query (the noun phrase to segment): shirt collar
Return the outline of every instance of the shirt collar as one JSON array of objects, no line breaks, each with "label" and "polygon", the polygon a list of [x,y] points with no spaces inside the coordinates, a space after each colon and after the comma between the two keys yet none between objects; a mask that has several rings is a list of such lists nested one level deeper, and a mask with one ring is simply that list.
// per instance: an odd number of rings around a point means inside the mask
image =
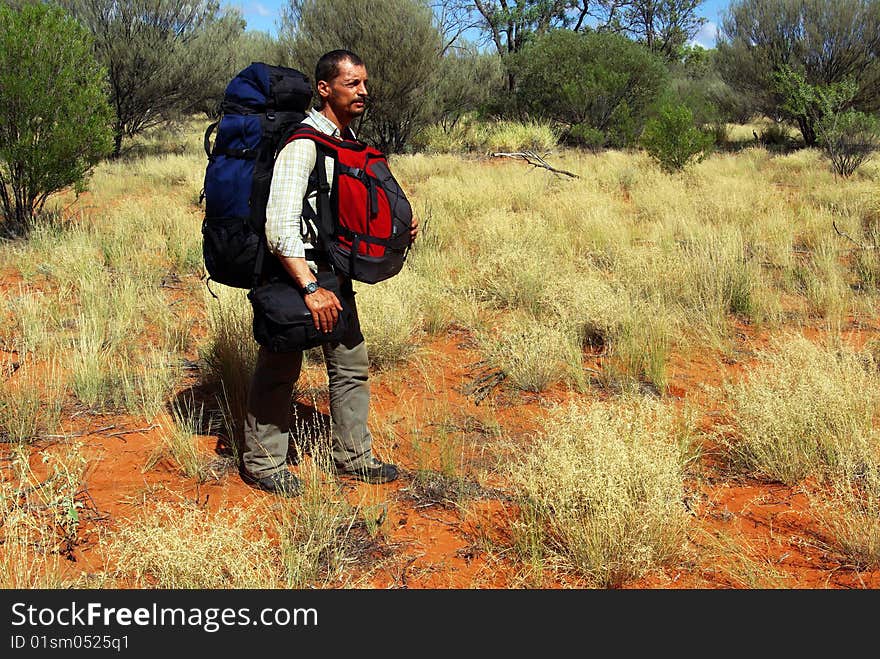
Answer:
[{"label": "shirt collar", "polygon": [[339,128],[330,120],[317,110],[313,108],[309,112],[308,116],[314,123],[317,129],[326,134],[336,137],[340,136]]},{"label": "shirt collar", "polygon": [[[339,138],[341,135],[339,128],[329,119],[316,109],[313,108],[308,111],[308,116],[312,121],[317,129],[326,134]],[[354,136],[353,130],[352,132],[350,128],[347,132]]]}]

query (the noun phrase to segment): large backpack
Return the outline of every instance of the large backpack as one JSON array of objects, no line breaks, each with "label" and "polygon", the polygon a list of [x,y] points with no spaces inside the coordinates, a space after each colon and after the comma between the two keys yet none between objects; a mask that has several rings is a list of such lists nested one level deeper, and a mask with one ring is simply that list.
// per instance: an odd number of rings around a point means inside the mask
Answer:
[{"label": "large backpack", "polygon": [[[384,153],[359,141],[332,137],[304,124],[291,135],[290,140],[309,139],[315,143],[318,153],[316,164],[318,196],[318,214],[316,223],[322,248],[336,271],[358,281],[373,284],[388,278],[401,271],[411,243],[412,208],[403,191],[393,176]],[[327,181],[324,154],[334,159],[332,187]]]},{"label": "large backpack", "polygon": [[[204,182],[205,216],[202,227],[204,262],[210,278],[225,285],[250,289],[255,283],[262,263],[266,208],[274,163],[278,152],[294,129],[304,119],[312,94],[311,84],[305,75],[294,69],[255,62],[236,75],[227,86],[221,107],[222,117],[207,129],[204,140],[208,161]],[[216,127],[217,133],[212,149],[209,138]]]}]

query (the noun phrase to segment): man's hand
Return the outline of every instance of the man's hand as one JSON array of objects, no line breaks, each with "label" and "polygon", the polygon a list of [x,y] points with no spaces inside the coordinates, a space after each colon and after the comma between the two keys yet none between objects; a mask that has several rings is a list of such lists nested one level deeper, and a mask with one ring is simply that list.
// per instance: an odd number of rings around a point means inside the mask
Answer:
[{"label": "man's hand", "polygon": [[418,232],[419,228],[418,227],[419,221],[417,217],[413,216],[411,224],[411,232],[410,230],[411,238],[411,244],[415,242]]},{"label": "man's hand", "polygon": [[332,291],[322,288],[318,288],[315,292],[305,295],[304,300],[307,307],[311,312],[316,329],[324,333],[328,333],[332,331],[338,320],[338,315],[343,309],[337,297]]}]

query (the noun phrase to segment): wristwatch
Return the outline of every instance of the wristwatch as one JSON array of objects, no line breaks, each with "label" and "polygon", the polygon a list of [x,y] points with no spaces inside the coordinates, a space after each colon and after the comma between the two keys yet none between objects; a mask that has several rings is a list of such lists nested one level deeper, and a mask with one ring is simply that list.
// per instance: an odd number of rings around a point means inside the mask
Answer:
[{"label": "wristwatch", "polygon": [[313,293],[320,287],[317,281],[312,281],[306,285],[303,289],[303,294],[306,295]]}]

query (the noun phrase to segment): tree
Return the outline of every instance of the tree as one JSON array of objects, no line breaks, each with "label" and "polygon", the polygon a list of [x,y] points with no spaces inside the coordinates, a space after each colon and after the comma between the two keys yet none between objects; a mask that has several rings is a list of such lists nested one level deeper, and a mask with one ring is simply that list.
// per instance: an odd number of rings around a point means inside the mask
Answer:
[{"label": "tree", "polygon": [[35,212],[41,211],[50,194],[82,180],[90,168],[110,151],[112,111],[107,102],[104,70],[95,59],[89,34],[59,8],[36,3],[27,3],[16,9],[0,4],[0,160],[0,193],[5,221],[4,231],[13,235],[26,233]]},{"label": "tree", "polygon": [[237,41],[235,52],[236,62],[234,66],[236,73],[254,62],[264,62],[271,65],[278,65],[283,61],[286,55],[278,39],[267,32],[249,30],[241,34]]},{"label": "tree", "polygon": [[451,130],[465,114],[480,110],[493,98],[504,93],[504,74],[498,57],[491,54],[481,54],[472,45],[470,48],[450,51],[441,59],[428,93],[431,104],[431,121],[440,125],[446,133]]},{"label": "tree", "polygon": [[775,119],[789,119],[797,124],[808,147],[817,145],[817,122],[822,118],[789,112],[783,106],[785,100],[774,76],[787,66],[801,74],[809,85],[831,85],[851,78],[858,87],[848,107],[864,112],[876,112],[880,107],[880,0],[839,0],[835,2],[824,0],[739,0],[731,5],[722,25],[717,61],[720,73],[728,84],[747,98],[752,109]]},{"label": "tree", "polygon": [[689,40],[694,37],[706,20],[696,13],[703,0],[626,0],[614,8],[619,14],[619,25],[622,30],[644,43],[650,51],[661,56],[667,61],[673,61],[678,58],[681,50]]},{"label": "tree", "polygon": [[[539,35],[554,27],[564,24],[567,11],[570,7],[570,0],[472,0],[477,11],[482,29],[489,34],[497,53],[505,60],[510,56],[521,51],[529,39],[534,35]],[[515,75],[512,68],[508,67],[508,91],[513,92],[515,85]]]},{"label": "tree", "polygon": [[280,39],[287,50],[290,64],[309,73],[321,55],[331,50],[343,48],[356,52],[365,62],[369,76],[368,90],[370,97],[368,108],[358,128],[359,135],[368,139],[385,152],[401,152],[415,129],[426,121],[428,108],[425,91],[436,72],[442,47],[440,35],[432,20],[431,12],[425,3],[414,0],[292,0],[283,15]]},{"label": "tree", "polygon": [[554,30],[531,41],[516,58],[514,67],[518,78],[516,96],[518,105],[533,117],[552,119],[581,134],[589,128],[590,141],[595,143],[595,131],[600,131],[605,145],[622,146],[633,143],[641,130],[649,110],[659,97],[666,84],[667,74],[663,62],[643,46],[620,35],[607,33],[577,33],[567,30]]},{"label": "tree", "polygon": [[825,85],[811,85],[800,74],[787,66],[773,76],[783,100],[782,108],[792,116],[806,116],[816,128],[817,143],[831,162],[834,170],[839,176],[848,177],[876,150],[878,139],[878,120],[871,115],[847,108],[859,88],[852,79]]},{"label": "tree", "polygon": [[244,27],[244,22],[236,12],[220,13],[217,0],[59,0],[94,36],[96,54],[108,69],[112,105],[116,113],[114,156],[120,154],[123,138],[133,136],[150,127],[161,124],[187,113],[212,109],[221,98],[226,84],[237,71],[236,42]]}]

